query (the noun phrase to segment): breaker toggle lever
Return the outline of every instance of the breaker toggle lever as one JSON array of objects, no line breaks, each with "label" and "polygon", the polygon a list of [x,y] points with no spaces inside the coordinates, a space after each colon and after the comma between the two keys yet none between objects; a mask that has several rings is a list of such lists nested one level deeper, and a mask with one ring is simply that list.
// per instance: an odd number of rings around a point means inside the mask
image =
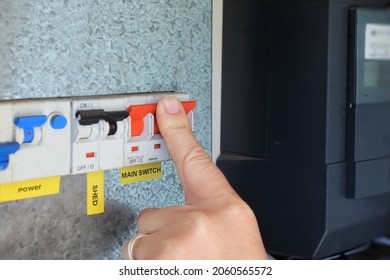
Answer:
[{"label": "breaker toggle lever", "polygon": [[42,126],[47,120],[47,116],[43,115],[38,115],[36,116],[35,116],[18,117],[14,119],[14,124],[19,128],[23,129],[24,133],[24,136],[23,143],[30,143],[33,141],[34,137],[34,128]]},{"label": "breaker toggle lever", "polygon": [[130,117],[131,119],[131,135],[132,137],[136,136],[140,136],[144,130],[144,119],[149,113],[154,115],[155,113],[157,104],[144,104],[142,105],[132,105],[128,107]]},{"label": "breaker toggle lever", "polygon": [[0,170],[4,170],[8,167],[9,161],[9,155],[16,153],[20,148],[20,147],[19,143],[15,142],[11,142],[11,143],[0,144]]},{"label": "breaker toggle lever", "polygon": [[[155,115],[157,106],[157,104],[143,104],[141,105],[132,105],[128,107],[129,113],[131,120],[131,135],[132,137],[141,135],[144,129],[144,124],[143,120],[148,113],[153,114],[154,118],[154,134],[159,134],[160,132],[157,124]],[[196,105],[196,101],[183,101],[182,104],[184,109],[187,114],[194,109]]]},{"label": "breaker toggle lever", "polygon": [[116,133],[117,129],[117,122],[122,121],[128,117],[129,115],[128,111],[115,111],[107,112],[102,109],[96,109],[94,110],[81,110],[76,112],[76,117],[78,120],[80,125],[85,126],[89,125],[96,124],[101,120],[103,120],[109,123],[109,131],[108,135],[112,135]]}]

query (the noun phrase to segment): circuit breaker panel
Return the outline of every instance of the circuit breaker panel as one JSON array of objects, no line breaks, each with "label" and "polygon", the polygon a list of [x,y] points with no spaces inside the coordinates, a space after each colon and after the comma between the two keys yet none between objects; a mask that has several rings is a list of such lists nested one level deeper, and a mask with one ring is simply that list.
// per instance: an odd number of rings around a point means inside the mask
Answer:
[{"label": "circuit breaker panel", "polygon": [[[13,100],[0,102],[0,116],[2,120],[0,127],[0,184],[53,176],[84,173],[168,160],[170,156],[159,130],[156,120],[157,101],[165,95],[173,93],[151,93],[149,94],[129,94],[67,98]],[[181,100],[191,125],[193,124],[193,110],[196,105],[195,101],[190,101],[188,93],[174,93],[175,96]]]}]

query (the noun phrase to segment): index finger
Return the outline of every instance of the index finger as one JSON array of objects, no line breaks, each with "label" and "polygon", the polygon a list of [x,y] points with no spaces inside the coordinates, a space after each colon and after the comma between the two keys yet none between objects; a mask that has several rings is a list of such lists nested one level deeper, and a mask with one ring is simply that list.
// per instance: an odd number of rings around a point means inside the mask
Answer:
[{"label": "index finger", "polygon": [[195,204],[206,199],[228,194],[236,194],[233,190],[222,173],[212,161],[208,154],[206,153],[195,138],[190,127],[185,111],[181,103],[176,97],[171,96],[167,96],[159,101],[156,112],[158,125],[162,135],[170,152],[172,158],[176,166],[185,194],[187,204]]}]

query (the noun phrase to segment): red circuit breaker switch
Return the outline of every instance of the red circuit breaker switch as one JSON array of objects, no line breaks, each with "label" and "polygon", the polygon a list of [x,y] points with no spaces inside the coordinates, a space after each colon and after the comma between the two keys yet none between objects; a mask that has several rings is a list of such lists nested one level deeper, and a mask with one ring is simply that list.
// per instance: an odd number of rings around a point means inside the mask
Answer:
[{"label": "red circuit breaker switch", "polygon": [[153,114],[154,116],[156,109],[157,105],[155,104],[144,104],[140,105],[132,105],[128,108],[130,119],[131,117],[131,137],[140,136],[144,130],[144,118],[149,114]]},{"label": "red circuit breaker switch", "polygon": [[[128,107],[129,114],[131,119],[131,137],[141,136],[144,130],[144,119],[148,114],[152,114],[154,118],[154,134],[159,134],[160,132],[156,120],[155,112],[156,113],[157,104],[143,104],[141,105],[132,105]],[[187,114],[194,109],[196,105],[196,101],[183,101],[182,104],[184,109]]]},{"label": "red circuit breaker switch", "polygon": [[191,111],[196,107],[196,101],[186,101],[182,102],[182,104],[186,113],[188,114]]}]

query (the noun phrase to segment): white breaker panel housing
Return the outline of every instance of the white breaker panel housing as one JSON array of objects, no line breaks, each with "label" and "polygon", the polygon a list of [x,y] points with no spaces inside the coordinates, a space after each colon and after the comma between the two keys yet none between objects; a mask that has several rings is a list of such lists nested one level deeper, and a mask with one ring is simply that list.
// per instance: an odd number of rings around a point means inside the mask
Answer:
[{"label": "white breaker panel housing", "polygon": [[0,101],[0,117],[3,121],[0,127],[0,184],[38,178],[84,173],[168,160],[170,156],[156,122],[155,114],[158,100],[164,96],[173,94],[182,102],[191,126],[193,127],[193,110],[196,105],[195,101],[190,101],[188,93],[166,93],[128,94],[64,98],[35,99]]}]

